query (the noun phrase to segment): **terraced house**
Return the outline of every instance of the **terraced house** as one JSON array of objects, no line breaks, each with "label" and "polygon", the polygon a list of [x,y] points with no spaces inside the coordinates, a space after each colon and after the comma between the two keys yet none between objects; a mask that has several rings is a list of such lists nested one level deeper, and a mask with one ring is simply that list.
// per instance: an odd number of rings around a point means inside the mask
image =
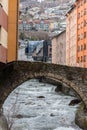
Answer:
[{"label": "terraced house", "polygon": [[0,0],[0,62],[4,62],[4,63],[16,60],[17,58],[17,49],[18,33],[18,11],[19,1],[17,0]]},{"label": "terraced house", "polygon": [[67,21],[66,36],[66,64],[72,66],[76,66],[80,67],[87,68],[87,0],[76,0],[70,11],[67,14]]}]

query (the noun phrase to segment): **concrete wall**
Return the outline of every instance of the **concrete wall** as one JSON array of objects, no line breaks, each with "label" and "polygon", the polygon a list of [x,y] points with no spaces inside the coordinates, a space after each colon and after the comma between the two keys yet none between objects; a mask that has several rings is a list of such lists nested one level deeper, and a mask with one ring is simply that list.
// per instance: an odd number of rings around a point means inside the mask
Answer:
[{"label": "concrete wall", "polygon": [[55,36],[52,40],[52,63],[56,63],[57,64],[56,60],[57,58],[57,51],[56,50],[57,46],[56,41],[57,43],[56,38]]},{"label": "concrete wall", "polygon": [[66,65],[73,66],[77,66],[76,59],[77,61],[76,57],[77,47],[76,41],[77,43],[77,13],[76,8],[74,5],[73,9],[72,9],[67,13],[66,22],[67,23],[66,26],[67,24],[66,31]]},{"label": "concrete wall", "polygon": [[52,41],[52,63],[64,65],[66,64],[66,31],[63,31],[62,33],[54,37]]}]

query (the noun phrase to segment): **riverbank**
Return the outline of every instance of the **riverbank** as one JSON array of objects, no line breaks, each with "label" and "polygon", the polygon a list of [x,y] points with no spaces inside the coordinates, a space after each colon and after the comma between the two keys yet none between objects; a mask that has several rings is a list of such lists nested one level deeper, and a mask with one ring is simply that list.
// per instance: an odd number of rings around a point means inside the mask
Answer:
[{"label": "riverbank", "polygon": [[50,83],[56,85],[57,87],[55,89],[56,92],[62,92],[63,94],[75,97],[77,98],[73,100],[68,104],[71,105],[75,105],[80,103],[79,107],[77,109],[75,116],[75,122],[78,126],[84,130],[87,130],[87,111],[84,111],[84,105],[81,100],[79,96],[77,94],[72,88],[67,88],[69,87],[62,85],[64,84],[59,83],[59,84],[51,80],[47,79],[43,79],[42,82]]},{"label": "riverbank", "polygon": [[75,122],[78,126],[84,130],[87,130],[87,111],[84,110],[84,105],[81,101],[80,97],[71,89],[63,86],[62,85],[60,90],[58,86],[57,87],[55,90],[58,92],[61,91],[62,92],[66,95],[75,96],[77,99],[71,101],[70,104],[71,105],[75,105],[79,103],[80,103],[79,107],[77,109],[75,116]]},{"label": "riverbank", "polygon": [[83,130],[87,130],[87,112],[84,111],[84,105],[81,103],[78,108],[76,114],[75,119],[75,123],[83,129]]}]

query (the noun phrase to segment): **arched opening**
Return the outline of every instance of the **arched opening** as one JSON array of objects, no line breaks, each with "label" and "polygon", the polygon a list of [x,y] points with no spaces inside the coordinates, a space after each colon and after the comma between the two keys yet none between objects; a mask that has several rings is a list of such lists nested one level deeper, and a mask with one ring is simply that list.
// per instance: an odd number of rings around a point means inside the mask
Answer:
[{"label": "arched opening", "polygon": [[[78,86],[65,78],[57,74],[42,72],[30,72],[26,71],[28,72],[19,73],[23,75],[22,76],[17,73],[13,72],[13,75],[12,76],[10,75],[11,78],[8,77],[6,80],[7,81],[2,84],[7,87],[4,87],[4,90],[2,86],[2,94],[1,92],[2,99],[0,101],[0,107],[1,109],[4,102],[10,93],[21,84],[24,82],[33,78],[37,78],[38,79],[39,77],[39,80],[44,80],[49,83],[56,85],[57,85],[57,92],[59,88],[60,91],[61,90],[66,94],[70,94],[76,96],[78,96],[83,102],[85,106],[85,104],[84,93],[80,93],[82,92],[78,90]],[[73,89],[73,93],[72,91]],[[14,77],[14,80],[13,78]]]},{"label": "arched opening", "polygon": [[[16,89],[12,92],[10,96],[13,95],[12,97],[8,98],[8,100],[6,104],[5,105],[7,106],[5,106],[8,111],[9,114],[6,115],[9,116],[11,112],[11,117],[9,117],[11,120],[14,128],[17,129],[29,129],[33,130],[38,129],[38,130],[52,129],[52,130],[57,128],[61,129],[67,128],[67,130],[69,129],[69,128],[73,130],[73,128],[75,127],[71,126],[73,120],[73,125],[75,125],[74,122],[74,113],[76,108],[68,106],[69,102],[73,99],[74,99],[73,97],[65,96],[62,94],[55,92],[55,90],[56,86],[50,84],[39,82],[36,79],[34,80],[27,81],[23,83]],[[16,105],[18,101],[18,105],[16,107]],[[42,77],[38,78],[41,79]],[[71,116],[72,113],[72,118]],[[13,118],[14,120],[11,119]],[[13,110],[13,114],[12,112]],[[67,117],[67,121],[66,119]]]}]

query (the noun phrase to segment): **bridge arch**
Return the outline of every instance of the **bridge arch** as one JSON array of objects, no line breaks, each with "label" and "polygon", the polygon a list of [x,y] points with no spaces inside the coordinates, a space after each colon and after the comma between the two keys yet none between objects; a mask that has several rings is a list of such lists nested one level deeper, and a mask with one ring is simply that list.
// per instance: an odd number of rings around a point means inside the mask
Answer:
[{"label": "bridge arch", "polygon": [[78,89],[76,89],[76,85],[64,78],[63,78],[59,75],[54,75],[51,73],[45,74],[47,73],[43,74],[45,73],[38,73],[34,72],[36,73],[29,75],[25,74],[25,76],[20,78],[17,79],[19,80],[15,80],[14,83],[10,84],[12,85],[9,84],[8,89],[7,87],[6,91],[3,92],[1,96],[2,98],[3,96],[0,106],[1,109],[2,107],[2,106],[4,103],[6,99],[12,91],[18,87],[20,85],[26,81],[28,81],[28,80],[36,78],[36,79],[41,78],[47,78],[51,80],[56,81],[56,83],[60,84],[58,83],[65,84],[65,86],[66,86],[71,89],[73,89],[82,100],[85,105],[83,98],[83,96],[81,97],[79,92],[78,94]]},{"label": "bridge arch", "polygon": [[[79,96],[82,100],[86,108],[87,108],[87,106],[86,102],[87,98],[84,96],[84,92],[81,91],[79,87],[79,84],[77,84],[73,81],[67,78],[70,76],[67,76],[68,70],[67,72],[67,67],[62,66],[58,65],[53,65],[44,63],[40,63],[36,62],[37,63],[27,62],[13,62],[8,64],[2,69],[2,70],[0,74],[0,78],[2,79],[2,82],[0,82],[0,89],[1,87],[0,95],[2,98],[0,100],[0,109],[1,109],[4,102],[10,93],[21,84],[26,81],[30,79],[43,77],[47,78],[51,80],[53,80],[59,83],[64,84],[68,87],[73,89]],[[73,79],[73,74],[72,77]],[[68,69],[70,69],[69,67]]]}]

